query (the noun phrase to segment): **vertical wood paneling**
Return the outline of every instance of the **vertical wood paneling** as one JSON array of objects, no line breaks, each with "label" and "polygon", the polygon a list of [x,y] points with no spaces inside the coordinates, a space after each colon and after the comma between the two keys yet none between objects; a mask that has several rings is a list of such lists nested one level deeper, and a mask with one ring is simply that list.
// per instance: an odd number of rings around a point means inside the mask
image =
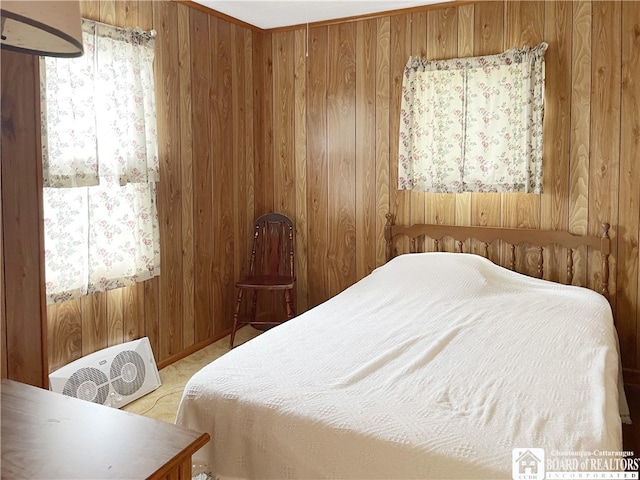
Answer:
[{"label": "vertical wood paneling", "polygon": [[[245,160],[247,171],[246,183],[247,181],[246,200],[247,215],[246,218],[247,231],[252,231],[253,224],[256,217],[254,214],[255,206],[255,172],[254,167],[255,131],[256,107],[254,95],[254,76],[253,59],[254,39],[253,32],[249,30],[244,30],[244,43],[245,47],[243,60],[245,67],[244,100],[246,121],[245,125],[246,129],[245,146]],[[247,238],[244,251],[248,254],[250,249],[250,240]]]},{"label": "vertical wood paneling", "polygon": [[254,36],[252,31],[244,30],[244,54],[243,58],[244,68],[244,94],[242,99],[245,109],[245,149],[245,196],[244,200],[246,211],[244,228],[239,229],[237,247],[242,253],[241,271],[237,278],[239,278],[249,270],[248,260],[250,252],[255,214],[255,198],[254,194],[255,188],[254,157],[254,121],[255,117],[254,106],[254,93],[253,45]]},{"label": "vertical wood paneling", "polygon": [[299,30],[295,32],[294,47],[294,96],[295,100],[294,111],[294,151],[295,173],[295,205],[296,209],[295,228],[295,265],[297,276],[296,312],[304,312],[308,307],[308,248],[307,177],[307,149],[306,145],[307,129],[306,117],[307,113],[306,100],[307,78],[307,50],[308,30]]},{"label": "vertical wood paneling", "polygon": [[376,266],[382,265],[385,261],[384,227],[386,223],[386,216],[389,212],[390,200],[390,154],[389,147],[390,143],[389,114],[390,90],[390,17],[384,17],[377,20],[376,55],[376,149],[376,254]]},{"label": "vertical wood paneling", "polygon": [[[111,23],[157,29],[156,53],[162,172],[158,195],[161,213],[163,261],[161,277],[116,293],[93,295],[68,306],[49,308],[50,357],[56,366],[121,339],[149,336],[158,361],[167,361],[193,345],[216,338],[229,325],[234,282],[246,264],[251,224],[257,215],[279,208],[295,216],[297,229],[298,311],[314,306],[341,290],[384,259],[383,227],[389,210],[403,223],[423,219],[445,223],[562,228],[578,233],[598,233],[600,221],[610,221],[614,238],[612,296],[625,367],[640,366],[638,280],[639,201],[638,170],[638,5],[634,2],[485,2],[309,29],[271,34],[250,32],[182,5],[154,5],[161,2],[103,0],[99,2],[81,2],[84,17]],[[493,195],[417,196],[397,189],[398,128],[402,74],[408,55],[425,53],[431,58],[490,54],[544,40],[548,42],[545,135],[545,192],[541,195]],[[598,282],[599,259],[577,252],[576,281]],[[8,353],[7,366],[23,361]],[[4,241],[5,258],[15,251]],[[14,300],[7,295],[5,309]]]},{"label": "vertical wood paneling", "polygon": [[[591,42],[592,21],[590,3],[534,2],[483,2],[428,11],[425,29],[422,13],[377,19],[376,60],[376,224],[378,234],[384,221],[384,206],[388,204],[399,222],[410,222],[421,216],[421,205],[406,192],[397,192],[397,133],[402,71],[408,55],[423,45],[429,57],[463,56],[498,53],[508,48],[535,45],[544,40],[550,44],[547,56],[547,117],[545,125],[545,193],[541,195],[456,195],[448,204],[447,199],[425,198],[425,219],[446,223],[558,228],[569,228],[577,233],[596,232],[593,209],[607,212],[602,215],[615,225],[618,216],[617,195],[614,177],[624,174],[615,163],[619,157],[615,144],[608,140],[616,134],[603,132],[602,125],[623,125],[614,100],[620,93],[619,81],[612,72],[620,69],[620,30],[611,21],[611,13],[600,14],[605,8],[598,8],[599,22],[610,35],[598,48],[613,52],[612,60],[602,52],[600,65],[595,65],[597,55],[592,55]],[[294,95],[307,100],[307,158],[308,205],[317,207],[314,181],[328,175],[330,210],[324,215],[315,215],[308,228],[329,222],[328,235],[348,241],[348,233],[332,222],[335,212],[331,210],[333,183],[340,170],[333,163],[331,138],[333,129],[345,130],[345,120],[314,115],[313,108],[333,99],[324,82],[337,74],[338,62],[330,62],[324,71],[322,59],[340,55],[339,28],[328,28],[327,47],[322,51],[314,50],[309,61],[309,81],[304,95],[296,89]],[[360,108],[366,100],[360,92],[359,68],[366,31],[362,22],[356,22],[356,85],[355,117],[350,121],[356,132],[356,173],[352,188],[358,193],[364,190],[368,176],[359,169],[359,149],[367,147],[367,135],[362,133]],[[577,253],[576,278],[593,278],[600,265],[593,260],[589,266]],[[309,285],[326,282],[326,271],[310,268],[308,272]],[[315,161],[313,151],[319,144],[323,153],[329,151],[329,165]],[[607,164],[594,167],[597,156],[595,149],[609,152]],[[637,238],[631,213],[621,212],[620,218],[631,225],[630,238]],[[595,175],[604,176],[610,188],[593,188]],[[564,259],[560,259],[560,270],[546,272],[551,279],[564,277]],[[357,226],[355,256],[362,255]],[[379,235],[376,244],[377,256],[383,251],[384,244]],[[366,214],[356,201],[356,221]],[[499,256],[499,247],[492,245],[492,255]],[[603,77],[600,88],[593,88],[598,77]],[[309,250],[316,246],[311,235],[308,240]],[[614,11],[621,9],[618,2],[608,6]],[[593,118],[600,117],[600,125],[594,126]],[[635,319],[623,329],[631,331]],[[321,67],[314,69],[312,61],[320,63]],[[633,264],[626,276],[633,276]],[[423,30],[427,41],[421,45]],[[638,292],[632,281],[630,291]],[[635,363],[635,359],[626,361],[627,366]],[[329,297],[318,294],[318,301]],[[272,34],[275,43],[280,34]],[[388,53],[385,47],[388,30]],[[595,194],[603,199],[595,202]],[[608,76],[614,79],[605,85]],[[632,309],[638,310],[635,299]]]},{"label": "vertical wood paneling", "polygon": [[462,6],[457,8],[458,14],[458,28],[457,32],[458,52],[458,57],[464,57],[473,56],[474,46],[474,4]]},{"label": "vertical wood paneling", "polygon": [[[397,137],[402,73],[408,54],[420,54],[423,48],[430,59],[498,53],[509,48],[548,42],[547,61],[547,110],[545,122],[545,193],[541,195],[454,195],[451,199],[425,195],[424,219],[445,223],[557,228],[569,228],[577,233],[595,232],[599,227],[591,211],[595,209],[616,227],[618,194],[613,179],[621,175],[621,189],[631,190],[630,197],[638,198],[631,184],[623,185],[625,178],[633,178],[634,170],[627,177],[624,169],[616,165],[618,157],[615,132],[603,130],[605,123],[611,127],[634,122],[616,112],[615,97],[620,95],[620,81],[613,72],[620,69],[620,30],[612,22],[612,14],[603,10],[620,10],[619,2],[596,10],[603,37],[599,65],[591,47],[591,2],[529,2],[483,2],[428,11],[426,15],[419,13],[377,19],[376,58],[376,184],[377,257],[385,250],[380,234],[388,204],[399,222],[408,223],[422,216],[421,206],[411,193],[397,191]],[[308,123],[307,144],[308,151],[307,174],[309,205],[314,205],[314,181],[329,169],[329,198],[333,192],[331,185],[338,172],[329,153],[329,165],[315,161],[312,152],[317,144],[331,152],[332,129],[346,130],[344,120],[313,115],[313,106],[332,99],[323,82],[337,73],[338,62],[330,62],[327,67],[311,68],[306,91]],[[367,32],[362,20],[356,23],[356,91],[355,114],[350,127],[356,129],[356,173],[352,187],[358,196],[370,178],[360,167],[360,150],[368,147],[367,129],[361,124],[361,109],[370,94],[360,93],[360,68]],[[326,50],[314,51],[309,63],[340,54],[339,29],[329,28]],[[576,280],[590,278],[593,283],[600,264],[594,258],[589,265],[578,251],[576,257]],[[349,234],[331,221],[335,213],[331,210],[324,215],[315,215],[309,225],[329,223],[329,237],[339,236],[345,242]],[[631,226],[628,238],[639,237],[632,217],[637,206],[629,204],[627,213],[620,210],[620,221]],[[326,271],[310,268],[308,274],[309,285],[326,282]],[[356,259],[362,255],[358,220],[365,214],[356,201]],[[623,143],[620,148],[634,149],[635,135],[622,133]],[[549,278],[564,278],[564,259],[560,257],[560,268],[546,273]],[[635,340],[636,313],[623,329]],[[627,350],[626,365],[635,365],[636,350],[624,345]],[[593,186],[595,175],[606,179],[607,188]],[[603,150],[607,151],[607,161],[594,165]],[[631,6],[627,30],[631,32],[634,19]],[[633,275],[636,262],[632,262],[624,280]],[[492,256],[500,256],[499,246],[493,245]],[[601,77],[600,86],[592,89],[592,82]],[[628,290],[637,294],[637,288],[632,281]],[[637,299],[628,305],[637,313]],[[311,250],[315,244],[310,235],[307,246]],[[635,111],[631,100],[627,116]],[[629,257],[635,253],[632,240]],[[636,154],[629,152],[629,164]],[[627,126],[625,131],[632,132],[633,126]],[[295,97],[304,95],[296,89]],[[627,33],[628,42],[635,37]],[[599,27],[593,26],[594,36]],[[619,288],[618,296],[625,295]],[[547,255],[556,255],[551,249]]]},{"label": "vertical wood paneling", "polygon": [[160,360],[163,358],[158,356],[160,351],[160,333],[159,329],[160,307],[160,280],[156,277],[144,283],[144,301],[145,323],[145,336],[148,337],[151,347],[156,356],[156,360]]},{"label": "vertical wood paneling", "polygon": [[82,355],[82,339],[81,304],[79,299],[75,299],[49,308],[47,314],[48,318],[47,320],[49,343],[56,346],[52,351],[49,357],[49,367],[52,372],[70,361],[80,358]]},{"label": "vertical wood paneling", "polygon": [[139,287],[143,284],[137,284],[122,289],[123,315],[123,341],[130,341],[144,336],[144,299],[139,295],[141,291]]},{"label": "vertical wood paneling", "polygon": [[233,136],[228,134],[228,126],[232,125],[233,97],[232,93],[233,83],[231,59],[231,23],[216,19],[215,40],[214,46],[217,56],[211,66],[213,115],[211,145],[213,149],[213,164],[214,215],[213,219],[214,231],[213,249],[214,253],[214,333],[223,331],[231,327],[233,320],[232,302],[227,300],[234,297],[234,268],[233,241],[234,229],[232,224],[234,215],[233,192]]},{"label": "vertical wood paneling", "polygon": [[[233,219],[234,237],[238,243],[238,248],[234,248],[234,262],[233,279],[240,278],[247,257],[246,250],[247,226],[246,209],[240,207],[247,197],[246,139],[246,127],[245,104],[243,100],[244,89],[232,89],[232,105],[238,107],[232,109],[233,124],[232,129],[232,141],[236,147],[233,151],[232,177],[233,181]],[[231,65],[233,78],[245,79],[245,64],[243,60],[245,47],[243,30],[233,25],[231,33],[232,37]]]},{"label": "vertical wood paneling", "polygon": [[116,12],[115,14],[116,6],[116,0],[99,0],[100,7],[99,8],[100,22],[113,25],[116,24]]},{"label": "vertical wood paneling", "polygon": [[[203,345],[222,335],[230,325],[233,302],[233,285],[246,261],[251,224],[254,220],[255,205],[273,208],[272,112],[270,36],[260,37],[256,45],[251,31],[173,2],[163,2],[102,0],[81,2],[82,15],[86,18],[121,26],[156,30],[155,74],[161,179],[157,186],[162,256],[161,277],[130,287],[85,297],[73,303],[50,307],[45,335],[49,340],[52,365],[57,367],[77,357],[123,341],[148,335],[158,363],[167,363],[198,344]],[[254,168],[260,168],[260,197],[256,201]],[[259,127],[254,101],[263,120]],[[2,365],[19,364],[19,359]],[[255,51],[261,52],[254,63]],[[264,136],[257,140],[254,132]]]},{"label": "vertical wood paneling", "polygon": [[[108,346],[108,340],[106,318],[106,295],[102,293],[94,295],[82,297],[80,300],[81,310],[81,329],[82,335],[81,348],[81,352],[83,356],[91,353]],[[51,355],[56,355],[57,343],[52,343],[52,350]],[[52,321],[51,314],[48,322]],[[53,326],[49,325],[50,329]]]},{"label": "vertical wood paneling", "polygon": [[353,283],[356,277],[355,252],[355,196],[354,192],[355,174],[355,69],[355,24],[349,23],[329,27],[329,51],[334,53],[329,56],[327,75],[327,109],[328,177],[328,234],[329,291],[332,296],[340,292]]},{"label": "vertical wood paneling", "polygon": [[327,153],[327,80],[326,75],[328,63],[328,27],[310,28],[308,44],[309,52],[308,62],[307,127],[308,134],[307,147],[307,176],[308,198],[307,208],[309,219],[307,257],[308,255],[309,289],[309,307],[313,307],[329,298],[329,276],[327,266],[328,242],[328,188]]},{"label": "vertical wood paneling", "polygon": [[[274,210],[274,194],[275,182],[273,130],[274,97],[273,92],[273,43],[271,34],[253,33],[254,107],[254,124],[256,130],[254,152],[254,175],[256,179],[254,189],[254,218]],[[270,311],[274,310],[273,302],[275,297],[264,292],[264,300],[260,299],[262,307],[266,307]]]},{"label": "vertical wood paneling", "polygon": [[372,20],[359,22],[356,26],[356,116],[355,120],[356,128],[355,162],[356,161],[355,179],[356,202],[355,206],[356,226],[356,279],[360,279],[370,273],[376,267],[375,252],[375,245],[376,237],[375,233],[376,209],[375,199],[376,177],[376,158],[375,154],[376,142],[376,39],[377,20]]},{"label": "vertical wood paneling", "polygon": [[640,24],[640,4],[636,2],[622,2],[622,25],[621,30],[622,46],[621,111],[619,209],[618,224],[625,227],[618,230],[617,308],[616,315],[618,329],[624,333],[625,340],[624,357],[625,364],[638,363],[638,317],[640,210]]},{"label": "vertical wood paneling", "polygon": [[[397,217],[397,221],[407,223],[411,221],[411,191],[397,189],[398,179],[399,124],[401,105],[401,96],[404,68],[410,54],[411,46],[411,18],[408,14],[391,17],[390,26],[390,77],[389,124],[390,167],[389,174],[390,183],[389,187],[390,209]],[[409,245],[406,241],[403,247],[406,251]]]},{"label": "vertical wood paneling", "polygon": [[272,34],[254,34],[254,88],[256,113],[255,114],[257,131],[255,136],[256,140],[254,169],[257,180],[255,184],[255,217],[273,211],[274,204],[273,131],[273,85]]},{"label": "vertical wood paneling", "polygon": [[3,260],[4,273],[6,280],[3,291],[6,313],[6,330],[2,333],[7,349],[7,378],[38,386],[46,386],[47,364],[45,317],[44,276],[41,218],[42,214],[42,171],[40,162],[39,99],[37,94],[39,71],[37,57],[2,50],[0,54],[1,68],[2,138],[1,144],[2,194]]},{"label": "vertical wood paneling", "polygon": [[213,159],[210,142],[211,121],[210,116],[211,63],[210,46],[209,19],[191,9],[190,14],[191,33],[192,108],[193,168],[194,210],[194,255],[195,261],[194,279],[195,301],[195,342],[203,341],[213,333],[213,226],[213,189],[211,184]]},{"label": "vertical wood paneling", "polygon": [[115,24],[122,27],[135,28],[139,26],[139,19],[138,2],[115,2],[114,9],[115,7]]},{"label": "vertical wood paneling", "polygon": [[543,39],[545,31],[544,27],[545,15],[545,2],[541,1],[522,1],[505,3],[505,49],[512,48],[520,48],[526,45],[530,46],[534,46],[540,43]]},{"label": "vertical wood paneling", "polygon": [[[296,196],[295,179],[296,175],[294,154],[295,136],[294,114],[295,104],[294,86],[295,68],[295,41],[294,32],[284,32],[283,34],[275,36],[272,43],[273,73],[273,157],[274,167],[273,184],[274,210],[284,214],[293,220],[296,227]],[[259,294],[266,300],[260,300],[261,310],[273,312],[280,318],[285,318],[284,304],[282,292],[264,292]]]},{"label": "vertical wood paneling", "polygon": [[[587,1],[574,2],[573,8],[572,63],[571,117],[570,177],[568,209],[569,217],[568,231],[577,234],[584,235],[588,233],[589,177],[590,137],[590,116],[591,68],[591,3]],[[575,272],[574,279],[584,286],[587,276],[587,270],[586,249],[580,249],[577,253],[574,265]]]},{"label": "vertical wood paneling", "polygon": [[[592,59],[591,118],[591,153],[589,177],[589,233],[599,234],[601,222],[617,223],[618,201],[619,170],[620,138],[619,130],[620,120],[620,94],[621,42],[620,35],[611,35],[611,31],[620,32],[621,12],[620,2],[603,2],[592,2]],[[614,313],[616,309],[616,290],[617,228],[612,230],[611,279],[609,288],[612,293],[610,300]],[[628,333],[623,331],[620,340],[624,350],[623,359],[629,361],[627,357],[629,345],[633,340]],[[597,264],[598,259],[597,255],[589,255],[589,264]],[[591,276],[591,281],[596,280],[600,276]]]},{"label": "vertical wood paneling", "polygon": [[[253,142],[247,142],[246,138],[252,138],[248,133],[252,125],[253,107],[253,93],[251,79],[252,65],[245,60],[245,53],[252,50],[251,32],[246,32],[241,27],[233,26],[232,33],[234,37],[232,44],[232,77],[243,83],[242,88],[234,88],[232,94],[233,114],[233,143],[236,147],[234,151],[233,171],[234,189],[234,217],[233,222],[235,243],[234,254],[234,280],[247,273],[251,230],[250,225],[253,220]],[[251,209],[247,208],[250,204]]]},{"label": "vertical wood paneling", "polygon": [[[549,160],[544,164],[543,183],[545,195],[540,198],[541,220],[540,227],[547,229],[555,229],[566,230],[568,226],[568,200],[571,109],[570,103],[572,54],[571,44],[572,2],[554,2],[545,4],[545,39],[551,47],[545,56],[546,69],[557,73],[546,78],[546,94],[544,134],[547,138],[553,136],[554,140],[544,142],[543,158]],[[561,249],[547,248],[545,252],[545,279],[558,280],[565,277],[566,267],[562,268],[566,262]]]},{"label": "vertical wood paneling", "polygon": [[295,140],[294,117],[294,75],[295,45],[293,32],[286,32],[273,38],[273,125],[274,165],[275,169],[274,182],[274,198],[275,210],[295,219],[295,170],[294,147]]},{"label": "vertical wood paneling", "polygon": [[99,21],[100,19],[100,2],[91,0],[79,0],[80,5],[82,18],[84,18]]},{"label": "vertical wood paneling", "polygon": [[[153,28],[152,2],[143,0],[138,0],[137,2],[139,19],[138,26],[145,30],[149,30]],[[135,2],[129,1],[130,4]]]},{"label": "vertical wood paneling", "polygon": [[238,218],[242,219],[242,215],[238,215],[239,211],[244,210],[244,205],[239,203],[234,195],[236,180],[240,172],[235,163],[244,156],[243,149],[234,140],[233,130],[244,131],[241,120],[234,120],[242,116],[242,107],[239,100],[240,96],[239,92],[244,90],[243,85],[244,78],[234,75],[233,62],[235,47],[235,34],[236,26],[228,22],[224,22],[223,28],[219,29],[218,43],[223,56],[222,83],[227,101],[221,104],[225,107],[223,125],[232,125],[232,134],[219,137],[213,141],[219,142],[224,137],[222,158],[224,160],[222,181],[225,187],[221,191],[223,198],[219,204],[222,209],[222,229],[224,233],[223,248],[223,257],[217,257],[222,260],[223,268],[221,277],[221,296],[222,315],[218,315],[214,320],[214,334],[223,332],[232,327],[233,321],[233,303],[229,300],[234,298],[234,283],[236,279],[236,244],[235,223]]},{"label": "vertical wood paneling", "polygon": [[499,53],[503,50],[503,42],[505,30],[504,23],[504,13],[507,2],[495,2],[489,1],[475,3],[474,8],[474,50],[473,54],[477,56],[482,55],[489,55]]},{"label": "vertical wood paneling", "polygon": [[224,28],[223,20],[209,16],[209,53],[212,57],[210,63],[210,97],[209,102],[211,113],[209,140],[212,167],[209,176],[206,180],[212,189],[212,217],[208,220],[212,223],[213,235],[208,247],[213,253],[213,290],[209,293],[213,296],[212,328],[211,332],[215,332],[223,316],[223,306],[225,261],[218,262],[225,249],[226,234],[223,224],[224,207],[223,203],[225,198],[224,193],[229,191],[229,185],[224,184],[226,177],[224,169],[229,167],[224,156],[227,151],[226,141],[220,141],[222,132],[228,132],[229,125],[227,116],[231,99],[226,98],[227,93],[225,83],[230,67],[230,59],[227,52],[222,48],[221,38],[229,33]]},{"label": "vertical wood paneling", "polygon": [[157,188],[158,210],[160,229],[160,237],[165,241],[161,248],[160,305],[159,332],[160,358],[166,358],[181,351],[183,330],[182,321],[182,237],[181,214],[182,210],[181,193],[182,174],[180,157],[181,147],[181,137],[172,133],[180,131],[179,116],[175,114],[180,111],[180,97],[171,93],[180,90],[180,75],[178,69],[179,53],[177,4],[173,2],[153,2],[154,27],[158,32],[154,65],[157,80],[156,89],[156,103],[158,126],[160,177]]},{"label": "vertical wood paneling", "polygon": [[179,108],[180,137],[181,179],[181,222],[182,244],[182,331],[183,348],[189,348],[195,342],[195,297],[194,274],[195,270],[194,253],[194,236],[193,225],[194,219],[193,158],[192,87],[192,76],[190,55],[191,47],[190,23],[189,16],[190,9],[180,4],[177,9],[178,19],[178,60],[179,82],[181,94]]},{"label": "vertical wood paneling", "polygon": [[108,346],[116,345],[122,343],[124,340],[124,317],[122,295],[122,289],[116,289],[105,292],[106,299],[107,317],[106,315],[107,329],[107,342]]}]

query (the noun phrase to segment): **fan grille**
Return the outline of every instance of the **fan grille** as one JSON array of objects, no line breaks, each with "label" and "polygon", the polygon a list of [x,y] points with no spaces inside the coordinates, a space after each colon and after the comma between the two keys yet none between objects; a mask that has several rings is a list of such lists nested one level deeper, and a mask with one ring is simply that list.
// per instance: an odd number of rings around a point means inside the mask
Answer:
[{"label": "fan grille", "polygon": [[132,350],[128,350],[119,353],[114,359],[110,368],[110,374],[112,385],[115,391],[122,395],[131,395],[141,388],[144,382],[146,370],[144,361],[140,354]]},{"label": "fan grille", "polygon": [[63,389],[63,394],[68,396],[90,401],[95,403],[104,404],[108,396],[109,390],[109,381],[105,373],[93,367],[88,367],[77,370],[74,374],[70,376]]}]

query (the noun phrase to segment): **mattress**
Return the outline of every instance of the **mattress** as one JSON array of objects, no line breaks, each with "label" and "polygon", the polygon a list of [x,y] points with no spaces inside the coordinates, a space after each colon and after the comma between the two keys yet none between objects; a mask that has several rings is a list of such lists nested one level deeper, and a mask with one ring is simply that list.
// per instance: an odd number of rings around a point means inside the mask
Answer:
[{"label": "mattress", "polygon": [[400,255],[330,300],[230,351],[195,374],[186,386],[177,415],[177,424],[211,434],[211,441],[194,455],[194,461],[219,478],[511,478],[513,448],[543,448],[548,451],[622,451],[621,406],[627,405],[620,384],[618,343],[608,300],[591,290],[534,279],[502,268],[481,257],[468,254],[424,253]]}]

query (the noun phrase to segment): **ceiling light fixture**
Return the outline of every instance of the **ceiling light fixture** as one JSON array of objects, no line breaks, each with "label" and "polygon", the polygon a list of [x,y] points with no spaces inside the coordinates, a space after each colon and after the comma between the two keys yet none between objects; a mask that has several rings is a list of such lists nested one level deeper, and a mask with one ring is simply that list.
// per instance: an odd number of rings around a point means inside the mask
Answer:
[{"label": "ceiling light fixture", "polygon": [[13,1],[3,0],[0,4],[0,16],[1,46],[8,50],[37,55],[59,57],[77,57],[83,54],[80,8],[78,1]]}]

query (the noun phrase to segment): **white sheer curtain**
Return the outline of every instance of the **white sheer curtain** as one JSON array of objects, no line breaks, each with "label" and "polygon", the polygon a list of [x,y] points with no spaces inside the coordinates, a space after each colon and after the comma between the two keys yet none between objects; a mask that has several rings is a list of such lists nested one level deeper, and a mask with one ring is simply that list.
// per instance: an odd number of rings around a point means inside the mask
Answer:
[{"label": "white sheer curtain", "polygon": [[56,303],[86,294],[120,287],[146,280],[160,273],[159,233],[156,203],[156,183],[159,179],[153,69],[154,47],[153,32],[118,28],[83,19],[84,56],[75,59],[41,58],[41,85],[45,244],[46,282],[48,303]]},{"label": "white sheer curtain", "polygon": [[477,192],[521,192],[542,193],[542,129],[544,109],[544,55],[548,44],[543,43],[534,48],[513,49],[497,55],[436,61],[410,58],[405,68],[402,93],[399,152],[399,179],[398,188],[440,193]]}]

